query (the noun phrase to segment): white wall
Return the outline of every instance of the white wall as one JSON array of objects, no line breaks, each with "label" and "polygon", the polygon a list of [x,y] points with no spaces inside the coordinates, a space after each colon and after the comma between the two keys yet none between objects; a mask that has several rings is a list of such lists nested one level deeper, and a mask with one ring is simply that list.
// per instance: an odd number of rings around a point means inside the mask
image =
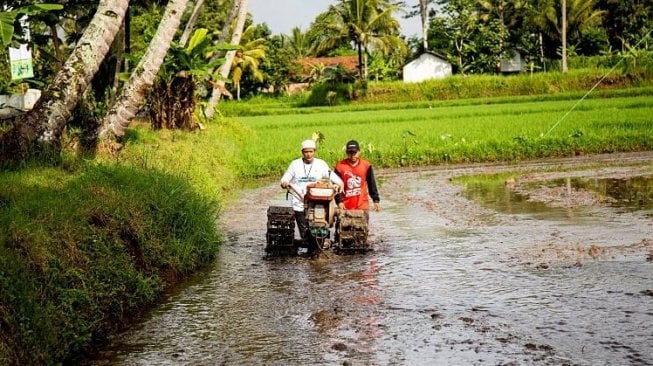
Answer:
[{"label": "white wall", "polygon": [[448,62],[428,53],[424,53],[416,59],[406,64],[403,68],[403,78],[404,82],[419,82],[430,79],[441,79],[451,75],[452,73],[452,65]]}]

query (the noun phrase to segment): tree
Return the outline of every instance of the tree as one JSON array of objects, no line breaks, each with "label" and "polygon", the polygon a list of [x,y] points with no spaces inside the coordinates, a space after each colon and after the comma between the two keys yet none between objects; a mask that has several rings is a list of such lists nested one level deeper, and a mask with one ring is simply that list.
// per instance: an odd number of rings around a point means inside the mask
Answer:
[{"label": "tree", "polygon": [[0,159],[5,160],[17,157],[22,158],[41,153],[56,152],[60,151],[60,139],[73,109],[93,78],[120,28],[129,4],[129,0],[101,0],[93,18],[71,55],[31,111],[19,119],[11,130],[0,137]]},{"label": "tree", "polygon": [[[234,9],[238,9],[236,20],[236,24],[234,27],[230,44],[233,45],[239,45],[247,16],[247,12],[248,0],[235,0]],[[225,83],[222,81],[218,81],[216,86],[213,88],[210,99],[205,110],[205,114],[209,119],[212,118],[217,104],[224,88]],[[220,75],[224,80],[229,75],[235,54],[236,51],[228,51],[225,58],[225,62],[220,69]]]},{"label": "tree", "polygon": [[[532,20],[535,26],[543,32],[546,36],[550,37],[549,41],[560,48],[563,41],[563,28],[565,32],[564,42],[568,45],[575,45],[581,39],[582,33],[602,23],[602,18],[605,13],[605,11],[596,8],[596,0],[565,0],[565,9],[566,27],[562,26],[562,0],[536,0],[534,8],[534,16]],[[549,52],[548,57],[554,57],[555,53]]]},{"label": "tree", "polygon": [[629,46],[639,43],[653,28],[653,0],[597,0],[597,8],[605,11],[605,15],[603,25],[606,31],[612,49],[624,51]]},{"label": "tree", "polygon": [[526,26],[527,17],[531,14],[531,2],[526,0],[478,0],[478,7],[479,19],[487,24],[495,21],[500,33],[501,42],[500,52],[504,52],[508,48],[523,46],[519,44],[522,40],[525,33],[530,33]]},{"label": "tree", "polygon": [[291,51],[295,58],[302,58],[312,56],[314,55],[314,47],[312,43],[308,32],[302,32],[301,28],[297,27],[291,28],[291,36],[283,35],[285,45],[290,48]]},{"label": "tree", "polygon": [[324,22],[318,25],[330,39],[325,40],[327,44],[342,42],[342,39],[347,39],[355,45],[358,55],[359,63],[358,68],[360,80],[367,80],[367,57],[371,49],[387,54],[391,51],[405,53],[407,49],[405,44],[398,36],[400,27],[398,21],[393,17],[393,13],[400,10],[399,6],[385,0],[339,0],[338,4],[330,6],[328,11],[329,15]]},{"label": "tree", "polygon": [[303,81],[300,76],[303,68],[297,61],[294,53],[290,47],[286,46],[287,38],[281,35],[272,35],[266,24],[260,24],[258,33],[266,39],[266,57],[258,68],[264,73],[264,80],[258,87],[278,92],[285,89],[290,83]]},{"label": "tree", "polygon": [[188,21],[180,38],[179,43],[180,46],[183,47],[185,46],[189,38],[198,19],[200,11],[204,3],[204,0],[196,0],[193,9],[192,13]]},{"label": "tree", "polygon": [[118,137],[122,137],[131,120],[138,111],[147,91],[152,85],[167,52],[170,47],[173,38],[180,25],[181,17],[188,2],[187,0],[169,0],[165,11],[156,33],[146,52],[123,88],[120,96],[105,118],[99,135],[104,137],[109,130]]}]

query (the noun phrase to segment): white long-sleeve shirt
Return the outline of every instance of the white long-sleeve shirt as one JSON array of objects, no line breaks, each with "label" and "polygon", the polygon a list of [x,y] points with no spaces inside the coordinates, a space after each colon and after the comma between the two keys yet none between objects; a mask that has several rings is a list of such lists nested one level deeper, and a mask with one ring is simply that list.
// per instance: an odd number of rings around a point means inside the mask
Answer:
[{"label": "white long-sleeve shirt", "polygon": [[[303,196],[304,193],[305,195],[306,187],[309,183],[316,182],[324,178],[328,177],[332,183],[342,187],[343,183],[340,177],[331,170],[325,161],[314,157],[310,164],[306,164],[301,157],[292,161],[281,179],[281,183],[286,182],[291,184],[297,188]],[[304,206],[303,201],[291,194],[291,200],[294,211],[304,211]]]}]

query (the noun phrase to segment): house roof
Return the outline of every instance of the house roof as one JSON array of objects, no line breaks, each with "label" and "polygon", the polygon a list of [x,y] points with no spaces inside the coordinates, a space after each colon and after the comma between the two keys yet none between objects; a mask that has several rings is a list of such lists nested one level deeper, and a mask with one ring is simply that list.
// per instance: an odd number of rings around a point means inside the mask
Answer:
[{"label": "house roof", "polygon": [[358,67],[358,55],[353,55],[351,56],[323,57],[312,58],[310,57],[298,59],[297,62],[302,65],[302,73],[306,75],[310,74],[311,70],[315,65],[322,64],[327,67],[340,65],[347,70],[351,72],[356,72]]},{"label": "house roof", "polygon": [[438,58],[446,62],[448,62],[447,57],[442,55],[435,52],[429,51],[428,50],[421,53],[412,59],[407,61],[404,65],[409,63],[417,59],[423,55],[426,54],[428,54]]}]

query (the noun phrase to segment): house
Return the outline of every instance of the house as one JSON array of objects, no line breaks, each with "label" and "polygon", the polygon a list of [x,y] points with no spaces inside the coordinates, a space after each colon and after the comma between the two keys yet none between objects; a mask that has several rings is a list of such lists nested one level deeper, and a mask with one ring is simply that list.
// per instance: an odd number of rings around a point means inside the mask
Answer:
[{"label": "house", "polygon": [[296,63],[301,66],[296,77],[305,82],[293,83],[286,87],[286,92],[289,94],[294,94],[303,91],[308,90],[315,79],[322,75],[327,68],[339,66],[341,67],[351,74],[358,74],[358,55],[353,55],[351,56],[323,57],[309,57],[298,59],[297,58]]},{"label": "house", "polygon": [[329,67],[340,66],[352,73],[358,73],[358,55],[352,55],[350,56],[322,57],[309,57],[298,59],[297,61],[302,67],[301,75],[305,76],[309,76],[314,68],[320,66]]},{"label": "house", "polygon": [[403,82],[419,82],[431,79],[442,79],[452,74],[452,65],[447,61],[445,57],[432,52],[427,51],[417,57],[403,66]]},{"label": "house", "polygon": [[506,52],[501,58],[500,61],[500,72],[504,73],[508,73],[519,72],[523,70],[524,66],[520,53],[514,50]]}]

